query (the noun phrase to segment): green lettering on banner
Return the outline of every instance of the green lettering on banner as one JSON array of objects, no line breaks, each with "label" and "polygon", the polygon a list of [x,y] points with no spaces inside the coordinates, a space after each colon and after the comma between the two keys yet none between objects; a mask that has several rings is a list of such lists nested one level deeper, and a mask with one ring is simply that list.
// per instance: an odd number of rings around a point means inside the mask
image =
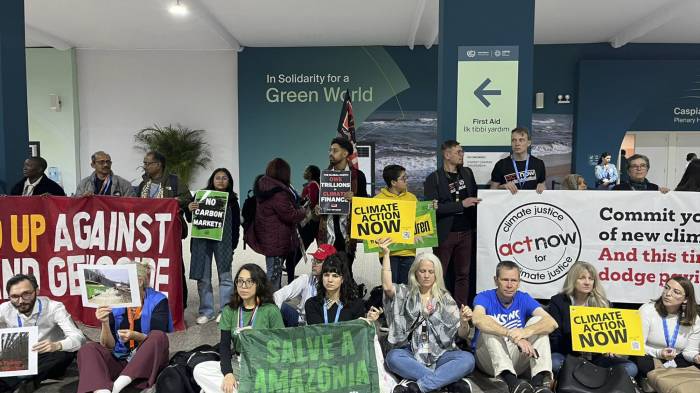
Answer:
[{"label": "green lettering on banner", "polygon": [[346,393],[350,391],[360,393],[379,393],[378,371],[374,350],[374,328],[361,321],[350,321],[332,325],[319,325],[282,329],[253,329],[244,331],[239,335],[241,346],[241,363],[239,381],[239,391],[259,393],[290,393],[294,392],[315,393]]}]

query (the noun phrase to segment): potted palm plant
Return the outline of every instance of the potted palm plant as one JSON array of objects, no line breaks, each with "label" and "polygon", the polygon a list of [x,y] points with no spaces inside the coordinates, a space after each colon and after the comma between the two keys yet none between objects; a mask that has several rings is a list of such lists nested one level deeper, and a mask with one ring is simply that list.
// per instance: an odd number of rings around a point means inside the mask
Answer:
[{"label": "potted palm plant", "polygon": [[210,152],[205,137],[205,131],[192,129],[179,124],[160,127],[157,123],[152,126],[142,129],[135,134],[135,141],[138,149],[144,152],[152,150],[158,151],[166,157],[167,172],[176,174],[184,184],[189,185],[195,171],[200,168],[206,168],[210,161]]}]

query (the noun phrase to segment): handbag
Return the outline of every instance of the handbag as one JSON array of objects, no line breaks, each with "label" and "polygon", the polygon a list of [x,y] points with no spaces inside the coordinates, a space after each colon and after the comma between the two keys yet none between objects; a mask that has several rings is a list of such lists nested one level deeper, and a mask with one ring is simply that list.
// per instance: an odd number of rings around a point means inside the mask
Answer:
[{"label": "handbag", "polygon": [[626,372],[624,366],[620,365],[608,368],[600,367],[578,356],[568,355],[559,373],[558,379],[557,392],[564,393],[635,393],[635,387],[632,381]]}]

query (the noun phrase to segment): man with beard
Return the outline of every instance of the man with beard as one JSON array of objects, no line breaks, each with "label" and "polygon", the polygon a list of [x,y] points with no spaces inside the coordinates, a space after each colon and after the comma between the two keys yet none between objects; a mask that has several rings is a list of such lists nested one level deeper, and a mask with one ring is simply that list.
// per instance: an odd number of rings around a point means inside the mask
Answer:
[{"label": "man with beard", "polygon": [[38,342],[30,349],[38,353],[38,373],[32,376],[10,377],[0,378],[0,392],[12,391],[17,392],[33,391],[43,380],[60,378],[64,375],[67,368],[74,359],[78,350],[86,341],[85,336],[75,325],[70,315],[63,304],[43,296],[38,296],[39,289],[35,276],[20,274],[9,279],[6,286],[9,301],[0,305],[0,325],[11,328],[34,326],[38,326]]},{"label": "man with beard", "polygon": [[45,159],[40,157],[29,157],[24,161],[23,170],[24,178],[12,188],[10,195],[24,196],[41,195],[49,195],[64,196],[66,195],[61,186],[52,180],[45,176],[44,172],[47,168],[47,163]]},{"label": "man with beard", "polygon": [[[317,244],[329,244],[334,246],[336,250],[346,252],[348,260],[348,266],[352,275],[352,266],[355,256],[357,241],[350,239],[350,219],[349,215],[321,215],[317,239]],[[366,176],[361,170],[353,168],[348,158],[354,151],[351,141],[342,137],[336,137],[331,142],[329,153],[329,158],[330,164],[327,170],[344,171],[351,171],[351,190],[345,196],[346,200],[350,200],[354,197],[368,197],[367,191]]]}]

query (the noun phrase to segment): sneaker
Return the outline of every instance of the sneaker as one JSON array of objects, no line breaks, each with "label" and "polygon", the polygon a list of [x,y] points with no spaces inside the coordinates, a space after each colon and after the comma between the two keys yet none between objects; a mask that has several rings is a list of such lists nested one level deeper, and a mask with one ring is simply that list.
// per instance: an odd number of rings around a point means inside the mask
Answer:
[{"label": "sneaker", "polygon": [[520,379],[517,384],[516,384],[510,388],[509,392],[512,393],[534,393],[535,391],[532,385],[527,381]]},{"label": "sneaker", "polygon": [[446,393],[471,393],[472,391],[471,383],[465,379],[461,379],[457,381],[447,385],[440,390],[441,392]]},{"label": "sneaker", "polygon": [[196,323],[199,325],[202,325],[207,323],[212,320],[213,320],[213,317],[209,317],[205,315],[201,315],[196,319]]},{"label": "sneaker", "polygon": [[392,393],[421,393],[420,389],[416,382],[414,381],[404,379],[400,383],[396,385],[392,391]]}]

